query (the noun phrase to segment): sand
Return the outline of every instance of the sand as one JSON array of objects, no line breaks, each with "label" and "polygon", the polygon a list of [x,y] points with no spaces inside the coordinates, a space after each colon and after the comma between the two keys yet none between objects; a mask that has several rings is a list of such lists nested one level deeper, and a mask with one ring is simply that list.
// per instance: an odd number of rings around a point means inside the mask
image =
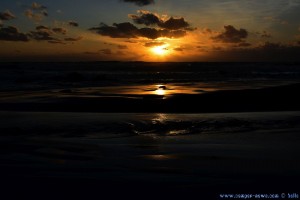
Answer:
[{"label": "sand", "polygon": [[[294,112],[213,114],[175,114],[171,115],[157,114],[129,114],[79,113],[19,112],[0,112],[1,119],[0,156],[0,170],[1,180],[4,185],[5,191],[23,191],[19,193],[11,193],[16,195],[25,194],[40,194],[54,196],[59,193],[66,196],[91,195],[100,198],[105,194],[121,198],[128,195],[132,198],[149,197],[188,197],[192,195],[204,196],[208,199],[218,199],[218,195],[222,193],[237,193],[241,192],[254,193],[262,192],[267,193],[298,192],[298,186],[294,181],[298,181],[300,177],[300,145],[299,126],[284,123],[299,120],[300,112]],[[231,129],[223,128],[219,130],[207,130],[200,133],[173,135],[163,134],[159,131],[149,132],[121,132],[117,124],[130,122],[137,125],[161,121],[163,123],[180,123],[179,118],[186,118],[186,121],[203,121],[231,119],[247,120],[254,123],[254,128],[257,121],[265,121],[264,125],[252,130],[237,129],[236,126],[227,125]],[[98,124],[104,128],[106,123],[112,130],[94,127]],[[271,126],[266,125],[273,122]]]}]

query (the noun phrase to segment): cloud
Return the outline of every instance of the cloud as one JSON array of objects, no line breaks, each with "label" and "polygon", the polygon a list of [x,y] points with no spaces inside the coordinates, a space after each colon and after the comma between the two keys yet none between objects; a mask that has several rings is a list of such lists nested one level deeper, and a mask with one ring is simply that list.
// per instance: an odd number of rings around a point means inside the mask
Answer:
[{"label": "cloud", "polygon": [[38,27],[37,25],[36,30],[38,30],[41,31],[39,30],[46,31],[51,31],[48,27],[41,25],[39,26]]},{"label": "cloud", "polygon": [[164,42],[148,42],[147,44],[146,42],[144,46],[147,47],[154,47],[161,46],[167,44]]},{"label": "cloud", "polygon": [[52,37],[52,34],[51,33],[47,31],[40,30],[38,31],[31,31],[30,34],[29,34],[32,39],[39,41],[46,41],[57,40],[56,38]]},{"label": "cloud", "polygon": [[68,34],[67,33],[67,30],[63,28],[51,28],[46,26],[40,25],[38,26],[36,26],[36,30],[35,31],[31,31],[28,35],[31,39],[38,41],[47,41],[48,43],[55,44],[66,44],[66,42],[75,42],[80,40],[84,37],[79,37],[75,38],[69,37],[63,38],[57,34],[64,35]]},{"label": "cloud", "polygon": [[138,28],[136,27],[132,24],[128,22],[124,22],[126,23],[119,23],[121,24],[114,23],[113,26],[109,26],[103,23],[101,23],[99,27],[93,27],[88,30],[95,31],[99,34],[104,36],[108,36],[114,38],[133,38],[137,37]]},{"label": "cloud", "polygon": [[27,18],[35,21],[38,22],[42,21],[45,15],[41,13],[36,13],[29,9],[24,12],[26,13],[24,13]]},{"label": "cloud", "polygon": [[56,33],[63,34],[64,36],[67,32],[67,30],[63,28],[53,28],[52,30]]},{"label": "cloud", "polygon": [[58,41],[59,39],[53,37],[53,31],[49,28],[45,26],[40,25],[42,26],[36,26],[36,31],[31,31],[29,34],[30,37],[35,40],[40,41]]},{"label": "cloud", "polygon": [[174,18],[172,17],[167,20],[163,20],[158,14],[143,10],[139,10],[137,15],[130,14],[129,17],[130,18],[137,24],[142,24],[148,26],[152,25],[156,25],[161,28],[164,28],[170,30],[175,30],[184,29],[189,30],[193,30],[195,29],[191,28],[189,23],[183,18]]},{"label": "cloud", "polygon": [[0,40],[3,41],[17,41],[28,42],[29,40],[27,34],[21,33],[16,27],[12,26],[7,26],[9,27],[1,27],[0,30]]},{"label": "cloud", "polygon": [[66,44],[66,43],[58,39],[54,40],[49,40],[48,43],[53,44]]},{"label": "cloud", "polygon": [[100,53],[98,52],[94,52],[87,51],[83,52],[83,54],[92,55],[96,55]]},{"label": "cloud", "polygon": [[244,42],[240,42],[242,43],[238,43],[235,47],[249,47],[253,45],[250,43]]},{"label": "cloud", "polygon": [[139,10],[138,13],[140,15],[136,15],[130,14],[129,17],[130,18],[134,21],[134,23],[138,24],[142,24],[147,26],[160,24],[162,21],[158,15],[154,13],[148,12],[150,11]]},{"label": "cloud", "polygon": [[26,10],[24,14],[25,14],[26,17],[35,21],[38,22],[42,21],[44,17],[48,17],[48,14],[47,7],[43,5],[39,4],[35,2],[29,7],[30,8]]},{"label": "cloud", "polygon": [[47,7],[42,5],[35,2],[33,2],[31,6],[32,9],[37,10],[43,10],[47,9]]},{"label": "cloud", "polygon": [[68,23],[69,25],[74,27],[78,27],[79,25],[77,22],[73,21],[69,21]]},{"label": "cloud", "polygon": [[160,27],[165,28],[171,30],[177,30],[187,28],[190,26],[188,22],[186,22],[184,18],[179,18],[177,19],[172,17],[166,21],[159,24]]},{"label": "cloud", "polygon": [[98,51],[103,54],[110,55],[112,54],[112,51],[109,49],[102,49]]},{"label": "cloud", "polygon": [[265,62],[263,61],[272,62],[287,62],[300,61],[299,54],[300,56],[300,46],[296,45],[289,45],[278,43],[265,42],[265,43],[255,47],[250,48],[224,49],[221,51],[210,53],[207,60],[212,60],[229,61],[227,62],[234,61],[257,62]]},{"label": "cloud", "polygon": [[125,50],[123,49],[127,49],[129,48],[125,45],[118,45],[118,47],[117,45],[118,49]]},{"label": "cloud", "polygon": [[71,37],[63,39],[66,41],[73,42],[79,41],[83,39],[83,37],[72,38]]},{"label": "cloud", "polygon": [[7,10],[3,12],[0,12],[0,20],[11,20],[16,18],[15,15],[8,10]]},{"label": "cloud", "polygon": [[182,37],[186,35],[186,31],[182,30],[169,30],[165,29],[147,28],[138,28],[132,24],[128,22],[124,22],[126,23],[114,23],[113,26],[109,26],[103,23],[101,23],[99,27],[95,27],[88,29],[95,32],[103,36],[108,36],[112,38],[135,38],[142,37],[150,39],[156,39],[161,37],[174,38],[178,38]]},{"label": "cloud", "polygon": [[156,3],[153,1],[155,0],[120,0],[124,2],[133,3],[139,6],[144,6]]},{"label": "cloud", "polygon": [[173,50],[181,52],[184,51],[184,48],[178,47],[176,48],[173,49]]},{"label": "cloud", "polygon": [[235,26],[229,25],[228,26],[224,26],[225,31],[212,38],[213,39],[216,41],[226,43],[239,43],[244,42],[244,38],[245,40],[248,36],[248,31],[245,29],[241,29],[239,30],[234,27]]}]

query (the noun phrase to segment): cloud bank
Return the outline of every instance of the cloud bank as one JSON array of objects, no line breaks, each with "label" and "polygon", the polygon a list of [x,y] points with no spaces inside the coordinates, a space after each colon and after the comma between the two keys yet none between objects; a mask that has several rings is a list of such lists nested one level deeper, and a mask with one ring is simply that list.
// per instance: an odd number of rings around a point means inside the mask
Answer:
[{"label": "cloud bank", "polygon": [[[189,26],[191,25],[187,22],[186,22],[184,18],[174,18],[172,17],[166,20],[164,20],[156,14],[148,11],[138,11],[139,15],[129,15],[133,22],[139,25],[144,25],[147,27],[140,28],[129,22],[119,23],[115,23],[111,26],[104,24],[106,23],[102,23],[97,27],[93,27],[88,30],[98,33],[103,36],[108,36],[112,38],[136,38],[141,37],[151,39],[155,39],[164,37],[167,38],[177,38],[184,37],[187,33],[187,31],[195,30]],[[150,25],[155,27],[149,27]]]},{"label": "cloud bank", "polygon": [[127,39],[142,37],[150,39],[156,39],[161,37],[172,38],[178,38],[182,37],[186,35],[186,31],[182,30],[171,30],[165,29],[147,28],[149,27],[143,28],[138,28],[132,24],[128,22],[124,22],[126,23],[114,23],[113,26],[109,26],[103,23],[102,23],[97,27],[93,27],[88,30],[90,30],[99,34],[103,36],[108,36],[112,38],[129,38]]},{"label": "cloud bank", "polygon": [[129,16],[134,22],[134,23],[138,24],[147,25],[145,26],[155,25],[161,28],[169,29],[170,30],[174,30],[185,29],[190,28],[190,24],[183,18],[174,18],[172,17],[167,20],[163,20],[158,14],[149,12],[150,11],[139,10],[137,15],[130,14]]}]

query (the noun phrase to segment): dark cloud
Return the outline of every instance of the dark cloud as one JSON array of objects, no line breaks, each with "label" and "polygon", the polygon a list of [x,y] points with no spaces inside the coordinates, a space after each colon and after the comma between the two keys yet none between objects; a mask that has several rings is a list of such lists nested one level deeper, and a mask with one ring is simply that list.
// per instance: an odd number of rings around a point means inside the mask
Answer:
[{"label": "dark cloud", "polygon": [[216,60],[232,62],[230,61],[256,62],[266,62],[264,61],[271,62],[300,62],[300,46],[294,45],[288,45],[277,43],[266,42],[266,43],[260,45],[255,47],[249,48],[235,48],[212,53],[210,53],[207,59],[214,61]]},{"label": "dark cloud", "polygon": [[95,27],[89,29],[92,31],[94,31],[101,35],[106,36],[108,36],[114,38],[135,38],[137,34],[138,30],[135,26],[128,22],[124,23],[116,24],[113,24],[113,26],[109,26],[103,23],[101,23],[99,27]]},{"label": "dark cloud", "polygon": [[88,29],[95,32],[103,36],[108,36],[114,38],[131,38],[144,37],[150,39],[156,39],[161,37],[174,38],[178,38],[182,37],[186,35],[186,31],[182,30],[169,30],[165,29],[147,28],[138,28],[132,24],[128,22],[124,22],[126,23],[119,23],[121,24],[114,23],[113,26],[109,26],[105,24],[101,23],[99,27],[95,27]]},{"label": "dark cloud", "polygon": [[16,27],[12,26],[7,26],[9,27],[1,27],[0,30],[0,40],[5,41],[20,41],[25,42],[29,41],[28,35],[20,32],[19,31]]},{"label": "dark cloud", "polygon": [[150,43],[145,43],[145,45],[143,46],[148,47],[152,47],[161,46],[167,44],[164,42],[148,42]]},{"label": "dark cloud", "polygon": [[36,30],[41,31],[39,30],[47,31],[51,31],[48,27],[41,25],[39,26],[38,27],[37,25]]},{"label": "dark cloud", "polygon": [[184,30],[169,30],[163,29],[165,30],[161,30],[159,31],[161,35],[161,37],[174,38],[179,38],[183,37],[188,33]]},{"label": "dark cloud", "polygon": [[176,19],[172,17],[166,21],[159,24],[158,24],[160,27],[165,28],[171,30],[177,30],[187,28],[190,26],[188,22],[186,22],[184,18],[180,18]]},{"label": "dark cloud", "polygon": [[16,18],[14,14],[13,14],[8,10],[7,10],[3,12],[0,12],[0,20],[8,20],[15,19]]},{"label": "dark cloud", "polygon": [[162,23],[162,21],[157,14],[151,13],[147,11],[144,11],[140,10],[142,11],[138,11],[139,15],[129,15],[129,16],[134,22],[134,23],[138,24],[142,24],[148,26],[153,25],[157,25],[161,23]]},{"label": "dark cloud", "polygon": [[189,26],[191,25],[183,18],[174,18],[172,17],[165,21],[156,14],[148,11],[141,10],[137,12],[140,15],[129,15],[130,18],[137,24],[142,24],[148,26],[152,25],[156,25],[161,28],[164,28],[170,30],[177,30],[184,29],[192,31],[193,30],[195,30]]},{"label": "dark cloud", "polygon": [[39,41],[52,41],[57,40],[55,41],[59,40],[57,39],[52,36],[53,32],[50,29],[42,27],[43,26],[39,26],[35,28],[38,30],[36,31],[31,31],[29,35],[32,39]]},{"label": "dark cloud", "polygon": [[248,31],[245,29],[241,29],[239,30],[234,27],[235,26],[229,25],[228,26],[224,26],[225,31],[214,37],[211,38],[215,40],[216,41],[226,43],[239,43],[244,42],[244,38],[245,40],[248,36]]},{"label": "dark cloud", "polygon": [[73,21],[69,21],[68,23],[69,25],[74,27],[78,27],[79,25],[77,22]]},{"label": "dark cloud", "polygon": [[184,49],[180,47],[174,48],[175,51],[180,51],[180,52],[184,51]]},{"label": "dark cloud", "polygon": [[160,31],[161,30],[158,30],[154,28],[142,28],[138,30],[137,35],[137,36],[144,37],[150,39],[156,39],[160,37],[162,37],[162,35]]},{"label": "dark cloud", "polygon": [[83,39],[83,37],[79,37],[75,38],[67,38],[63,39],[66,41],[73,42],[79,41]]},{"label": "dark cloud", "polygon": [[139,6],[144,6],[156,3],[153,1],[155,0],[122,0],[120,1],[126,2],[133,3]]},{"label": "dark cloud", "polygon": [[78,41],[82,39],[82,37],[73,38],[71,37],[64,38],[60,38],[59,39],[58,34],[65,35],[67,34],[67,30],[63,28],[51,28],[46,26],[40,25],[38,26],[36,26],[36,30],[35,31],[31,31],[28,35],[31,39],[39,41],[47,41],[48,43],[55,44],[66,44],[66,42],[74,42]]},{"label": "dark cloud", "polygon": [[63,34],[64,36],[67,32],[67,30],[63,28],[53,28],[52,30],[56,33]]}]

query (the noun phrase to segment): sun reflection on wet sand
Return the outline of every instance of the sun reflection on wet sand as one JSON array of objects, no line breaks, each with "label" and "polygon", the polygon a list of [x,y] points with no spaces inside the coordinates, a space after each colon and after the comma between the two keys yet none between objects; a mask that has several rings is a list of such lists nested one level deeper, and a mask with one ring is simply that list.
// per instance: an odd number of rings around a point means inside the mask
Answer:
[{"label": "sun reflection on wet sand", "polygon": [[150,85],[146,84],[144,85],[140,85],[118,86],[96,87],[84,88],[74,88],[69,92],[61,92],[60,90],[54,91],[58,96],[62,96],[67,97],[71,96],[92,97],[97,97],[101,96],[110,97],[135,97],[151,95],[164,97],[164,99],[169,97],[173,95],[188,94],[200,94],[204,92],[212,91],[216,90],[215,88],[206,86],[201,84],[186,85],[176,84],[160,84]]},{"label": "sun reflection on wet sand", "polygon": [[166,86],[162,85],[158,85],[158,89],[154,91],[156,95],[166,95],[166,88],[167,90]]}]

